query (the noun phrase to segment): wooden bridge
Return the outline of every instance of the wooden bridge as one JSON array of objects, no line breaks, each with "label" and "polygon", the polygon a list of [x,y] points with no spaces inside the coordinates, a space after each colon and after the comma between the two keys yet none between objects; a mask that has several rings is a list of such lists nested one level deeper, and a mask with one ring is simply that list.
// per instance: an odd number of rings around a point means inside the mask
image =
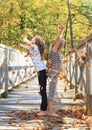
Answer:
[{"label": "wooden bridge", "polygon": [[[18,52],[17,51],[2,45],[0,47],[0,56],[2,57],[0,61],[0,92],[1,96],[0,101],[0,130],[60,130],[71,129],[69,130],[76,129],[84,129],[82,130],[91,129],[92,127],[92,34],[90,34],[86,39],[76,47],[68,54],[65,56],[64,61],[63,60],[66,75],[67,75],[65,79],[59,79],[59,82],[57,88],[55,104],[54,104],[57,109],[57,112],[60,116],[57,118],[47,116],[45,117],[39,117],[38,118],[37,113],[39,110],[40,100],[39,89],[36,76],[33,72],[33,68],[32,63],[30,65],[30,61],[29,57],[25,58]],[[48,92],[48,84],[47,86],[47,94]],[[19,59],[20,63],[16,61],[18,61]],[[13,57],[14,59],[11,58]]]},{"label": "wooden bridge", "polygon": [[[86,130],[86,128],[91,128],[92,126],[92,116],[91,118],[87,116],[86,115],[86,109],[84,101],[80,99],[75,99],[75,92],[74,88],[70,89],[69,85],[64,81],[63,80],[59,80],[56,93],[55,98],[56,99],[54,104],[57,110],[57,112],[60,116],[57,118],[48,116],[48,115],[44,117],[45,116],[39,117],[37,115],[38,110],[39,112],[40,105],[40,101],[39,88],[37,82],[37,78],[35,77],[30,80],[22,84],[21,84],[11,91],[9,93],[8,98],[5,99],[1,98],[0,103],[0,130],[54,130],[71,129],[71,130],[76,128],[76,130],[80,130],[81,129]],[[47,94],[48,92],[48,84],[47,86]]]}]

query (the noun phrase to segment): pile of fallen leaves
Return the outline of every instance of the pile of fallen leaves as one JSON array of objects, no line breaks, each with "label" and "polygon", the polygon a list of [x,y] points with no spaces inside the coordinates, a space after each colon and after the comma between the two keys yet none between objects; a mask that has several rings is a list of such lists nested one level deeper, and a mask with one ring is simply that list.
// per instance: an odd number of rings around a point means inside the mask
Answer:
[{"label": "pile of fallen leaves", "polygon": [[81,125],[82,124],[86,125],[88,127],[92,127],[92,116],[87,116],[86,113],[86,107],[84,106],[85,107],[74,106],[70,106],[72,107],[67,107],[63,109],[59,110],[58,109],[58,114],[65,116],[65,115],[74,119],[75,119],[72,125],[70,126],[73,127],[77,127]]},{"label": "pile of fallen leaves", "polygon": [[[40,116],[42,117],[37,116],[37,111],[29,111],[25,110],[19,111],[14,111],[10,113],[7,113],[7,114],[10,118],[8,122],[10,124],[13,126],[24,128],[24,130],[30,130],[27,128],[30,123],[30,127],[31,125],[31,123],[37,123],[37,125],[34,130],[47,130],[57,127],[58,129],[59,130],[59,128],[71,128],[69,127],[73,128],[78,127],[82,125],[88,127],[92,127],[92,116],[88,116],[86,115],[86,111],[85,107],[74,106],[70,106],[68,107],[63,107],[63,108],[58,110],[57,112],[59,115],[59,117],[53,117],[46,115],[48,116]],[[70,124],[69,124],[68,120],[72,119],[74,120],[70,122],[72,123]],[[21,130],[23,129],[18,129]],[[31,128],[29,129],[31,130]],[[31,121],[33,122],[30,122]]]},{"label": "pile of fallen leaves", "polygon": [[67,115],[73,118],[82,119],[82,116],[85,115],[86,115],[86,111],[85,107],[74,106],[70,106],[68,107],[67,107],[63,109],[58,110],[58,114],[62,115],[64,115],[62,116]]}]

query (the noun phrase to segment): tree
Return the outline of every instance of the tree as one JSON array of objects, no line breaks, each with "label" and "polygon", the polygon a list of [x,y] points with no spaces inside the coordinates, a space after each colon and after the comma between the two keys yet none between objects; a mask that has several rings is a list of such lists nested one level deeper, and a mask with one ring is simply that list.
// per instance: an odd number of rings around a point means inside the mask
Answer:
[{"label": "tree", "polygon": [[[46,42],[46,49],[47,47],[46,53],[47,55],[50,46],[51,40],[52,42],[55,38],[58,30],[58,26],[62,23],[61,22],[65,24],[66,28],[64,37],[62,38],[65,40],[66,46],[64,51],[67,52],[74,46],[75,46],[83,40],[88,34],[92,32],[92,22],[91,17],[92,11],[91,6],[92,8],[92,3],[91,1],[89,2],[82,0],[75,0],[77,1],[70,0],[71,8],[71,21],[69,25],[68,5],[66,0],[25,0],[5,0],[3,1],[4,0],[0,1],[0,24],[1,28],[0,33],[0,42],[7,45],[12,46],[23,41],[21,36],[23,33],[27,34],[30,39],[36,34],[42,36]],[[71,26],[71,31],[70,29]]]}]

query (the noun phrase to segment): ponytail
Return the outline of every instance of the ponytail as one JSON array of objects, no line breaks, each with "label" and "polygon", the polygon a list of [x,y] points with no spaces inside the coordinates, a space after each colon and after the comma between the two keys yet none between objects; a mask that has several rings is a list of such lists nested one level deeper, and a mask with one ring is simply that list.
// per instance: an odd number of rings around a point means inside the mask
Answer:
[{"label": "ponytail", "polygon": [[36,43],[35,43],[38,47],[40,54],[43,60],[44,54],[44,43],[45,43],[43,39],[39,36],[36,36]]}]

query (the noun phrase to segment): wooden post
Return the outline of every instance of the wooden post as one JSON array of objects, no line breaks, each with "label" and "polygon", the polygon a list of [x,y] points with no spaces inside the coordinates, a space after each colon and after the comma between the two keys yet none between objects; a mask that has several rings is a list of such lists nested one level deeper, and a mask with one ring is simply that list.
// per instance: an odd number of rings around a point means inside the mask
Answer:
[{"label": "wooden post", "polygon": [[88,44],[87,49],[87,64],[86,62],[87,69],[86,67],[87,71],[86,77],[87,75],[86,79],[88,80],[86,80],[87,84],[86,88],[87,86],[86,91],[87,96],[86,94],[87,101],[86,104],[87,111],[87,115],[92,115],[92,42]]},{"label": "wooden post", "polygon": [[71,80],[71,56],[69,59],[69,78],[70,86],[70,90],[72,88],[71,85],[72,87]]},{"label": "wooden post", "polygon": [[4,83],[5,81],[4,88],[4,92],[0,95],[4,98],[7,98],[8,96],[8,67],[7,63],[8,49],[6,47],[4,53],[5,53],[4,64],[5,65],[4,68]]},{"label": "wooden post", "polygon": [[78,81],[78,69],[76,64],[76,60],[78,56],[77,55],[76,50],[75,53],[75,95],[78,91],[77,83]]}]

